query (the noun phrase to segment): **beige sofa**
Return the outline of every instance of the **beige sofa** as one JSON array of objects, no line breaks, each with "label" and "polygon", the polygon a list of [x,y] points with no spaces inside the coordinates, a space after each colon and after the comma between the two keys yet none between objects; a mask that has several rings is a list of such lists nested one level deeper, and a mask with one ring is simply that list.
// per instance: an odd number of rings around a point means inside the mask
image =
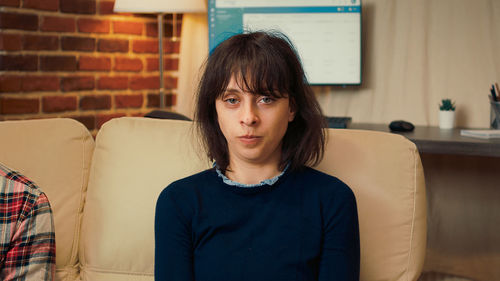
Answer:
[{"label": "beige sofa", "polygon": [[[157,196],[164,187],[174,180],[204,169],[209,165],[199,150],[191,122],[126,117],[108,121],[99,132],[95,142],[85,127],[70,119],[54,119],[0,122],[0,161],[32,178],[46,193],[52,205],[55,218],[57,253],[57,280],[73,280],[100,281],[153,280],[154,256],[154,209]],[[419,155],[414,144],[398,135],[368,131],[348,130],[329,130],[329,140],[325,157],[318,169],[339,177],[353,189],[358,202],[361,243],[361,280],[416,280],[422,268],[426,243],[426,216],[424,179]]]}]

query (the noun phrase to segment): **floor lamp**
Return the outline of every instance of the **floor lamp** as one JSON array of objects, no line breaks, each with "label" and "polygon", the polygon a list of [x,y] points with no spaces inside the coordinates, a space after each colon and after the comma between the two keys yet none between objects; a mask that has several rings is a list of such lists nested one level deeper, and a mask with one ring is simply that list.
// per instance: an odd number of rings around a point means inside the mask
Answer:
[{"label": "floor lamp", "polygon": [[159,67],[159,73],[160,87],[159,91],[160,103],[160,108],[165,108],[165,98],[163,73],[164,69],[163,64],[163,29],[164,25],[163,23],[164,15],[168,13],[173,13],[173,32],[172,34],[174,42],[178,40],[177,35],[177,22],[176,13],[199,13],[206,12],[206,4],[205,0],[140,0],[142,1],[134,0],[115,0],[114,8],[114,12],[133,13],[150,13],[157,14],[158,21]]}]

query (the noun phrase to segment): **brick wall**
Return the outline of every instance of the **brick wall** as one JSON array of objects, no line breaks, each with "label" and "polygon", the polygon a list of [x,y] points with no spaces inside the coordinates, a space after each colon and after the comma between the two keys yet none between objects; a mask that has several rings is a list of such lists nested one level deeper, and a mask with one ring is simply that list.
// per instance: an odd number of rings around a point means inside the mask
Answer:
[{"label": "brick wall", "polygon": [[[141,116],[159,106],[158,86],[159,87],[157,25],[156,15],[114,14],[113,10],[114,0],[0,0],[0,120],[11,120],[58,117],[71,117],[81,122],[95,134],[102,124],[112,118],[123,116]],[[164,64],[164,76],[167,110],[176,104],[176,96],[179,42],[172,41],[172,15],[167,15],[165,19]],[[177,31],[180,35],[180,19]]]}]

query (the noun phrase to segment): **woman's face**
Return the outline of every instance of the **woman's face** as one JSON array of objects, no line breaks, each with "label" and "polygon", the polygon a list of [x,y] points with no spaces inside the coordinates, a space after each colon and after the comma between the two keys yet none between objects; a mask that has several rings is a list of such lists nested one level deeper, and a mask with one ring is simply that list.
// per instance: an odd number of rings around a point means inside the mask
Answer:
[{"label": "woman's face", "polygon": [[264,93],[253,94],[240,87],[233,75],[224,93],[216,101],[216,109],[220,128],[228,144],[230,164],[236,161],[242,161],[246,163],[259,164],[263,165],[276,163],[278,165],[281,155],[281,144],[289,123],[293,120],[295,113],[291,108],[288,97],[278,98],[268,96]]}]

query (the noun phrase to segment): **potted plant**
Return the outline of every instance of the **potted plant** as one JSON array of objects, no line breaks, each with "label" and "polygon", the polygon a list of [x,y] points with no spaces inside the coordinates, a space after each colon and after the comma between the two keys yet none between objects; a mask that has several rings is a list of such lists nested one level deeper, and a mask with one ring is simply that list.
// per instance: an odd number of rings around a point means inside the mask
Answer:
[{"label": "potted plant", "polygon": [[455,103],[450,99],[442,99],[440,104],[439,107],[440,111],[439,112],[439,127],[442,129],[451,129],[454,127],[455,117],[455,108],[456,110]]}]

